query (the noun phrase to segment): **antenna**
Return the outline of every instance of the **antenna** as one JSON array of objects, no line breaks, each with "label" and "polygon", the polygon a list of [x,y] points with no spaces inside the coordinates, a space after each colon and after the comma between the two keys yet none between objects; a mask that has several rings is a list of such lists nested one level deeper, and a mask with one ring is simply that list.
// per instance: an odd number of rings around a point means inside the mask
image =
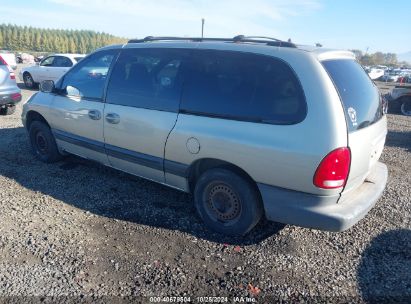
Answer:
[{"label": "antenna", "polygon": [[202,25],[201,34],[201,38],[204,38],[204,28],[205,20],[206,19],[202,18]]}]

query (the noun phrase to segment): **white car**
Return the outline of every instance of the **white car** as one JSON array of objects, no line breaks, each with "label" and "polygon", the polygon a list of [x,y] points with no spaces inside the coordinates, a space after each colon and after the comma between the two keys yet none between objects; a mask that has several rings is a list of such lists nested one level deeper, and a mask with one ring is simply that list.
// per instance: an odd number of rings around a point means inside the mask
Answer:
[{"label": "white car", "polygon": [[373,80],[377,80],[378,79],[384,75],[384,70],[382,69],[371,68],[368,72],[369,77]]},{"label": "white car", "polygon": [[35,65],[24,68],[20,71],[19,76],[20,80],[22,80],[27,88],[31,89],[36,87],[41,81],[48,80],[52,80],[55,82],[64,74],[74,65],[83,58],[85,57],[85,55],[79,54],[53,54],[42,59],[41,62]]}]

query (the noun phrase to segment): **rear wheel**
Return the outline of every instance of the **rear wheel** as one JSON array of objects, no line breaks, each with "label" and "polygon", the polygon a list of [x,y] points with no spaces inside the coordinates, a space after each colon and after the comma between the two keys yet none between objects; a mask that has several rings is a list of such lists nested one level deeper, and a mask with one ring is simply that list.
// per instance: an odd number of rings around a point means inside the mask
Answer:
[{"label": "rear wheel", "polygon": [[406,116],[411,116],[411,98],[410,98],[403,100],[400,109],[401,113]]},{"label": "rear wheel", "polygon": [[6,105],[5,107],[0,109],[0,115],[11,115],[15,113],[16,107],[15,105]]},{"label": "rear wheel", "polygon": [[246,234],[258,223],[262,216],[263,212],[263,208],[258,193],[250,182],[244,178],[226,169],[218,169],[211,169],[202,174],[196,184],[194,194],[196,209],[202,219],[209,228],[219,233],[234,236],[240,236]]},{"label": "rear wheel", "polygon": [[59,152],[53,135],[49,127],[44,123],[39,121],[35,121],[30,124],[29,134],[32,150],[36,157],[40,160],[46,163],[52,163],[59,160],[63,157]]}]

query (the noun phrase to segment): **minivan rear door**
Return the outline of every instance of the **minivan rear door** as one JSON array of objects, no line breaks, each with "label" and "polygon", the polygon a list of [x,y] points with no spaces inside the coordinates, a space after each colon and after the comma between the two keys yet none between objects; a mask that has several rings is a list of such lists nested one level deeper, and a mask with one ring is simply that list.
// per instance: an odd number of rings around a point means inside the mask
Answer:
[{"label": "minivan rear door", "polygon": [[164,150],[168,136],[175,125],[177,118],[182,86],[181,65],[187,51],[174,49],[130,48],[124,48],[121,53],[113,69],[107,89],[106,102],[104,113],[104,128],[105,148],[111,166],[126,172],[163,183],[165,182],[164,171]]},{"label": "minivan rear door", "polygon": [[377,88],[361,66],[354,59],[332,59],[321,62],[330,76],[340,96],[345,113],[348,135],[348,145],[351,151],[351,165],[348,180],[344,191],[348,191],[362,184],[369,173],[380,157],[384,146],[387,130],[386,116],[384,115],[382,99]]}]

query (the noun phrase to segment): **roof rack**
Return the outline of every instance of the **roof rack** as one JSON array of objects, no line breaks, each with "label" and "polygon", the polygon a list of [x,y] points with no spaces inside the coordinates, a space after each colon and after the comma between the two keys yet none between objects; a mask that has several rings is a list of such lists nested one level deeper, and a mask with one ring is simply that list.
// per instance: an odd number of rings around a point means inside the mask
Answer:
[{"label": "roof rack", "polygon": [[132,39],[127,42],[130,43],[141,43],[157,41],[190,41],[194,42],[213,41],[229,42],[238,43],[242,42],[249,43],[262,43],[270,46],[287,47],[296,48],[296,44],[289,42],[280,40],[275,38],[259,36],[249,36],[239,35],[232,38],[212,38],[190,37],[158,37],[148,36],[142,39]]}]

